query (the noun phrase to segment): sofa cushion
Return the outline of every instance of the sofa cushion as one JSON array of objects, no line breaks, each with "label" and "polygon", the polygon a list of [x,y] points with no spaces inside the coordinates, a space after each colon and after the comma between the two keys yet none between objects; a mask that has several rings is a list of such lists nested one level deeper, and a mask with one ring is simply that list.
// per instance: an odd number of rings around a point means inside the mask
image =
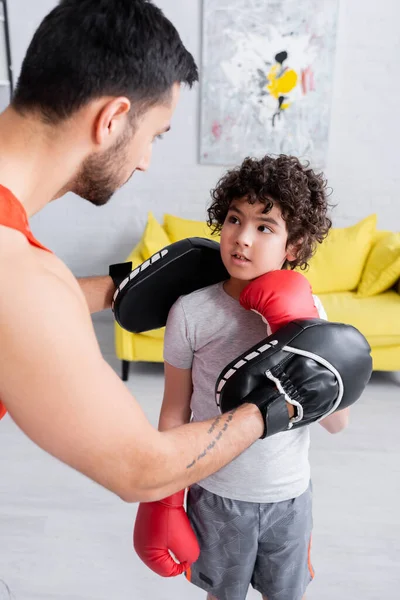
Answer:
[{"label": "sofa cushion", "polygon": [[325,294],[320,294],[319,297],[326,311],[330,321],[348,323],[359,329],[368,340],[371,345],[387,346],[392,345],[400,345],[400,296],[393,289],[381,294],[361,299],[355,292],[348,292]]},{"label": "sofa cushion", "polygon": [[163,228],[154,216],[152,212],[149,212],[146,226],[139,245],[144,261],[148,259],[154,254],[163,248],[171,244],[171,240]]},{"label": "sofa cushion", "polygon": [[142,244],[141,240],[133,249],[127,258],[125,262],[132,262],[132,270],[142,263],[144,260],[143,256],[141,252]]},{"label": "sofa cushion", "polygon": [[384,238],[391,234],[393,232],[389,230],[376,230],[373,237],[373,243],[372,241],[371,252],[373,248],[373,247]]},{"label": "sofa cushion", "polygon": [[331,292],[342,292],[357,289],[366,260],[371,248],[376,230],[376,215],[372,214],[355,225],[345,228],[333,228],[310,261],[310,268],[304,274],[310,282],[314,293],[319,294]]},{"label": "sofa cushion", "polygon": [[366,297],[382,293],[394,285],[400,277],[400,233],[391,233],[381,239],[378,243],[374,245],[368,257],[357,292],[357,296]]},{"label": "sofa cushion", "polygon": [[164,218],[164,229],[172,243],[189,237],[203,237],[214,240],[218,242],[220,241],[220,235],[212,235],[212,230],[208,227],[206,222],[186,219],[165,213]]}]

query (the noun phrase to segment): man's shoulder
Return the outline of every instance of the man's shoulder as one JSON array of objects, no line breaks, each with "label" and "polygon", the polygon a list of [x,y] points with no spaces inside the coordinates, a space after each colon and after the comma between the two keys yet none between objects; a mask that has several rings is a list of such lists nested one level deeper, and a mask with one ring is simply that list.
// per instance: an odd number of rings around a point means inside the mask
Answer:
[{"label": "man's shoulder", "polygon": [[27,241],[25,236],[19,231],[6,226],[0,224],[0,263],[7,263],[9,259],[10,255],[16,255],[17,258],[27,247]]},{"label": "man's shoulder", "polygon": [[63,299],[68,305],[68,299],[72,299],[81,293],[79,285],[70,270],[58,257],[44,250],[31,246],[20,232],[0,226],[0,276],[2,291],[0,302],[0,308],[13,311],[13,298],[18,294],[18,303],[28,305],[35,302],[40,303],[43,297],[48,295]]},{"label": "man's shoulder", "polygon": [[[50,254],[41,263],[41,257],[37,255],[40,249],[25,250],[19,247],[16,241],[14,254],[8,250],[8,258],[0,252],[0,278],[2,289],[0,296],[0,362],[1,366],[0,397],[7,406],[13,396],[13,381],[24,371],[24,394],[29,386],[31,373],[42,370],[43,364],[48,364],[53,360],[61,370],[61,356],[66,357],[65,364],[78,354],[87,356],[94,349],[97,358],[97,348],[87,305],[79,285],[67,267]],[[46,263],[52,258],[55,263]]]}]

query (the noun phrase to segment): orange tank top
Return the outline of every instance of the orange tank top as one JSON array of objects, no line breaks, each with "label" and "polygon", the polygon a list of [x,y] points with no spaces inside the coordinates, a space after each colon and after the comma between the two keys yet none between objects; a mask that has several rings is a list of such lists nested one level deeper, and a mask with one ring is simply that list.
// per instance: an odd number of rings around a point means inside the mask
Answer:
[{"label": "orange tank top", "polygon": [[[24,234],[31,245],[50,252],[50,251],[41,244],[33,235],[29,226],[27,214],[24,207],[12,193],[12,192],[0,184],[0,225],[14,229]],[[6,413],[6,409],[0,400],[0,419],[2,419]]]}]

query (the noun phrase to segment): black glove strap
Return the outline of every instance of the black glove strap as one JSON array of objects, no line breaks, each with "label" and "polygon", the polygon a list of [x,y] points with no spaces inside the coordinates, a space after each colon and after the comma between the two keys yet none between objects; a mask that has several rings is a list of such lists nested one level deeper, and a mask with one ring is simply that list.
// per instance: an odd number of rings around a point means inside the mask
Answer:
[{"label": "black glove strap", "polygon": [[280,394],[277,398],[270,403],[266,404],[265,409],[265,416],[263,412],[264,406],[261,410],[266,424],[266,427],[263,438],[268,437],[280,432],[285,431],[289,428],[290,421],[287,404],[284,396]]},{"label": "black glove strap", "polygon": [[109,266],[109,275],[112,279],[116,288],[118,288],[122,281],[128,277],[132,270],[132,262],[126,262],[124,263],[114,264]]},{"label": "black glove strap", "polygon": [[245,397],[243,401],[255,404],[259,409],[263,417],[265,424],[264,432],[260,439],[263,439],[288,429],[290,421],[287,405],[284,396],[276,390],[271,395],[271,390],[266,389],[264,386],[260,386]]}]

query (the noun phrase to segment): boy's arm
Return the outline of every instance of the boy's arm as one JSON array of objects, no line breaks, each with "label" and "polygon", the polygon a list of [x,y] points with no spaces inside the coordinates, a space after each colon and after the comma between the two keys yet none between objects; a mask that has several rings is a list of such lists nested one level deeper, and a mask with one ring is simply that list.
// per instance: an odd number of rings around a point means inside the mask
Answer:
[{"label": "boy's arm", "polygon": [[165,362],[164,366],[165,380],[163,401],[159,421],[159,431],[166,431],[185,424],[189,423],[191,414],[190,403],[193,388],[192,383],[192,374],[191,369],[179,369]]},{"label": "boy's arm", "polygon": [[89,308],[90,314],[111,308],[111,303],[113,295],[115,291],[115,286],[110,276],[96,276],[94,277],[78,278],[78,282],[85,297]]},{"label": "boy's arm", "polygon": [[349,415],[350,409],[349,407],[336,412],[329,416],[319,422],[328,432],[333,434],[338,433],[347,427],[349,422]]}]

